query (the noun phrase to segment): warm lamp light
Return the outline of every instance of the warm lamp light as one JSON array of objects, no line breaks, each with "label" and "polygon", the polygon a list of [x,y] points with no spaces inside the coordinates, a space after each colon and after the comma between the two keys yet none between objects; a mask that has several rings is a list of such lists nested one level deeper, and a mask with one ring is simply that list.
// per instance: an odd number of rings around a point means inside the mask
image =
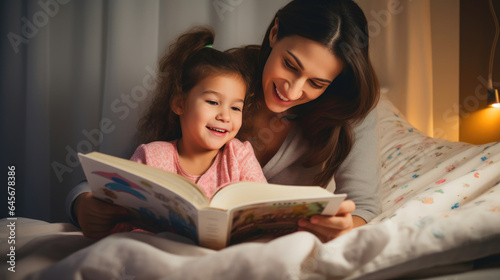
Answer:
[{"label": "warm lamp light", "polygon": [[490,107],[499,108],[500,108],[500,100],[499,93],[497,89],[491,89],[493,90],[488,90],[487,99],[487,103]]}]

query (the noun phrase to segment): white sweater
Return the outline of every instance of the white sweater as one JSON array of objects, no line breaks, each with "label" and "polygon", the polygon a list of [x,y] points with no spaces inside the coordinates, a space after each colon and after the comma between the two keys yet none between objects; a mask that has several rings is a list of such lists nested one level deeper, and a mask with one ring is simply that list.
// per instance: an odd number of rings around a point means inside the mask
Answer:
[{"label": "white sweater", "polygon": [[[377,126],[378,120],[377,110],[373,109],[365,120],[354,128],[355,143],[351,151],[346,159],[341,165],[327,187],[328,190],[335,191],[335,193],[347,193],[347,198],[354,201],[356,205],[356,209],[353,214],[362,218],[368,222],[381,212],[379,195],[380,183],[379,173],[380,167],[379,161],[378,132]],[[264,174],[269,183],[297,185],[312,185],[314,175],[320,170],[321,165],[309,168],[303,167],[301,157],[309,149],[306,141],[302,136],[298,127],[292,128],[287,137],[278,151],[274,156],[263,168]]]}]

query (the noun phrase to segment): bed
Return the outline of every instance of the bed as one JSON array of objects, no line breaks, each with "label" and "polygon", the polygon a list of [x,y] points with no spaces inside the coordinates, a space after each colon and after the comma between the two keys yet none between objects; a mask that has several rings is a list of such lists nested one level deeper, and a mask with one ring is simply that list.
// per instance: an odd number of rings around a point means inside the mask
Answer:
[{"label": "bed", "polygon": [[[235,245],[219,251],[202,248],[189,243],[181,237],[168,234],[119,233],[97,241],[87,239],[72,224],[52,223],[24,218],[15,219],[15,272],[9,271],[12,251],[6,241],[13,231],[2,230],[1,266],[2,279],[391,279],[395,278],[430,279],[498,279],[500,275],[500,142],[481,145],[474,145],[431,138],[416,130],[386,98],[382,98],[377,108],[379,117],[381,178],[382,182],[381,200],[383,212],[367,225],[326,243],[322,243],[313,235],[306,232],[298,232],[266,242],[252,242]],[[0,225],[5,230],[13,220],[1,219]]]}]

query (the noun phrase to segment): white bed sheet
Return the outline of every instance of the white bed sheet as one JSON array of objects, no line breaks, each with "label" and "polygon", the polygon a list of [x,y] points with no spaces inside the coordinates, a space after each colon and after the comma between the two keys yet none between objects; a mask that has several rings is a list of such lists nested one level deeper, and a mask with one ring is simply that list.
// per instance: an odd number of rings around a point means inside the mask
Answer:
[{"label": "white bed sheet", "polygon": [[[300,232],[262,243],[255,242],[240,244],[218,251],[201,248],[162,234],[153,236],[139,233],[125,233],[113,235],[96,242],[86,238],[75,228],[68,224],[52,224],[41,221],[19,218],[16,222],[16,273],[8,271],[7,255],[10,251],[5,241],[10,232],[2,230],[0,253],[3,259],[0,266],[2,279],[387,279],[415,275],[422,275],[422,271],[462,264],[488,256],[500,255],[500,142],[477,146],[429,138],[413,128],[387,100],[383,99],[378,106],[381,138],[382,194],[383,213],[366,225],[327,243],[322,243],[312,234]],[[2,219],[0,227],[5,229],[9,221]]]}]

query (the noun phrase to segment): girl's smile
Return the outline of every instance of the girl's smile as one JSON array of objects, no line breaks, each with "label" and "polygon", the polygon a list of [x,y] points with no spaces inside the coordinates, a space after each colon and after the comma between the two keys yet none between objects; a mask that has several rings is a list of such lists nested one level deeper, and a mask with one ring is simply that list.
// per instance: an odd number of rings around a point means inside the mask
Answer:
[{"label": "girl's smile", "polygon": [[246,91],[246,86],[241,77],[234,75],[218,74],[209,76],[201,81],[189,91],[187,99],[179,106],[176,105],[175,111],[179,116],[182,129],[182,136],[179,140],[179,153],[193,154],[210,151],[218,151],[227,142],[236,136],[242,124],[242,113]]},{"label": "girl's smile", "polygon": [[210,127],[206,127],[216,132],[223,133],[229,132],[227,130],[216,128]]}]

